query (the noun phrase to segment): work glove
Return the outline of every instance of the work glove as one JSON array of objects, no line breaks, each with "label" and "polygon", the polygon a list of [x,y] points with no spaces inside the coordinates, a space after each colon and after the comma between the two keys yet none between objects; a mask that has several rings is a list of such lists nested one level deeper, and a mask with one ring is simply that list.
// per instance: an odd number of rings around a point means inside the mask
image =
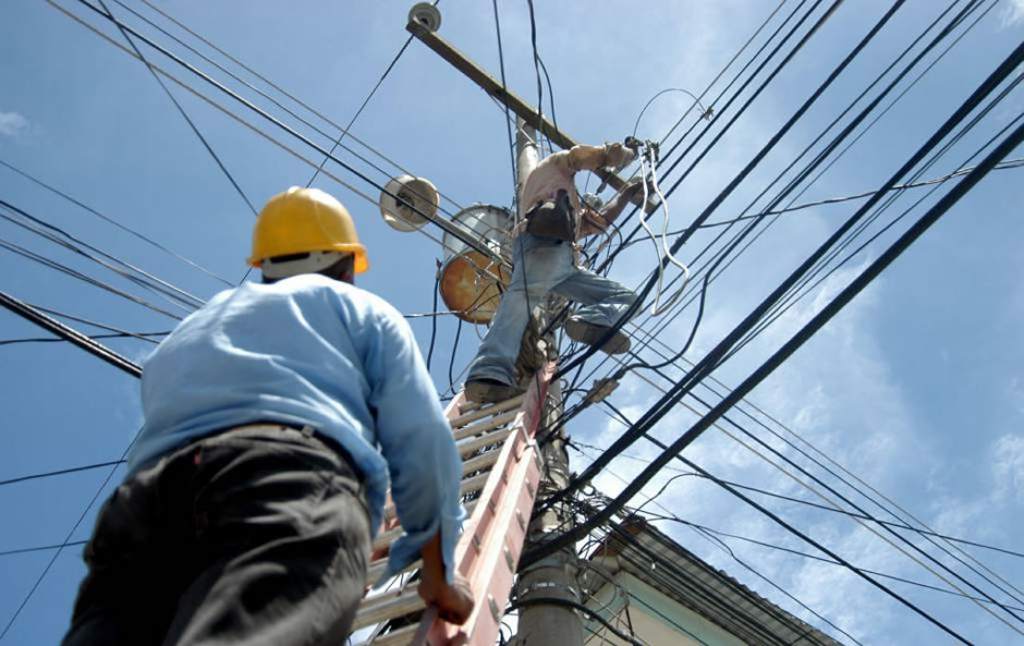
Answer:
[{"label": "work glove", "polygon": [[606,166],[615,169],[621,169],[631,162],[636,158],[636,152],[619,143],[606,144]]}]

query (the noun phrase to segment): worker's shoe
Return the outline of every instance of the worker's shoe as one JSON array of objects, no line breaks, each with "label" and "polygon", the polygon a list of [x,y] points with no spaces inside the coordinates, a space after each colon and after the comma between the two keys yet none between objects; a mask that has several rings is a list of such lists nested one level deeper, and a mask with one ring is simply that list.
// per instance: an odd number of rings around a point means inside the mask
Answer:
[{"label": "worker's shoe", "polygon": [[[600,341],[611,328],[576,318],[571,318],[566,322],[564,329],[568,337],[574,341],[584,343],[588,345],[594,345]],[[631,346],[630,339],[619,330],[615,330],[614,334],[599,348],[607,354],[621,354],[627,352]]]},{"label": "worker's shoe", "polygon": [[507,400],[522,394],[524,390],[514,385],[508,385],[494,379],[483,378],[467,380],[464,391],[467,401],[479,403],[495,403]]}]

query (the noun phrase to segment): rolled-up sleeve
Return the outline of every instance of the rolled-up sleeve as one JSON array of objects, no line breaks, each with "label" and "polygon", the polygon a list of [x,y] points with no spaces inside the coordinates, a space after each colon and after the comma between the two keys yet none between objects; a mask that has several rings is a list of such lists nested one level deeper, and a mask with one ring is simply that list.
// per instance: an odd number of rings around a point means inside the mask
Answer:
[{"label": "rolled-up sleeve", "polygon": [[370,402],[376,414],[377,438],[390,473],[391,493],[404,534],[391,546],[387,576],[397,573],[417,559],[422,546],[440,530],[446,577],[450,583],[454,577],[454,549],[466,514],[460,502],[461,461],[447,420],[410,328],[397,311],[381,318],[376,342],[371,344],[366,363],[372,389]]}]

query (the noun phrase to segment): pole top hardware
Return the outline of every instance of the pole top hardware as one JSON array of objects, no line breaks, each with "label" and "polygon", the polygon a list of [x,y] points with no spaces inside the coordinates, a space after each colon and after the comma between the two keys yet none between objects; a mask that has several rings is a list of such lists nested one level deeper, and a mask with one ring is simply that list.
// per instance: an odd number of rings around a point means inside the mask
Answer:
[{"label": "pole top hardware", "polygon": [[414,23],[422,25],[428,30],[435,33],[441,26],[441,14],[434,4],[427,2],[419,2],[410,9],[408,16],[409,23]]}]

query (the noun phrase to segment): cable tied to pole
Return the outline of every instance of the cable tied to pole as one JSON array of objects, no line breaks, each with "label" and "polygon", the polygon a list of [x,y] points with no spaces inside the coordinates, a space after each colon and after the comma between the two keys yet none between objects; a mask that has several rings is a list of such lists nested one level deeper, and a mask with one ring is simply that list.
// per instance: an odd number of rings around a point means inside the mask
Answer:
[{"label": "cable tied to pole", "polygon": [[[660,240],[647,221],[645,207],[639,210],[640,222],[650,238],[659,258],[657,270],[658,276],[654,301],[651,308],[651,316],[658,316],[671,308],[680,297],[688,284],[691,272],[688,267],[674,256],[668,245],[668,234],[670,215],[667,201],[658,184],[656,167],[658,159],[658,145],[650,141],[644,141],[640,153],[640,170],[643,193],[643,205],[648,204],[649,195],[652,190],[658,198],[663,214],[663,223]],[[682,284],[665,303],[660,303],[663,293],[664,275],[667,264],[665,260],[679,268],[683,275]]]}]

